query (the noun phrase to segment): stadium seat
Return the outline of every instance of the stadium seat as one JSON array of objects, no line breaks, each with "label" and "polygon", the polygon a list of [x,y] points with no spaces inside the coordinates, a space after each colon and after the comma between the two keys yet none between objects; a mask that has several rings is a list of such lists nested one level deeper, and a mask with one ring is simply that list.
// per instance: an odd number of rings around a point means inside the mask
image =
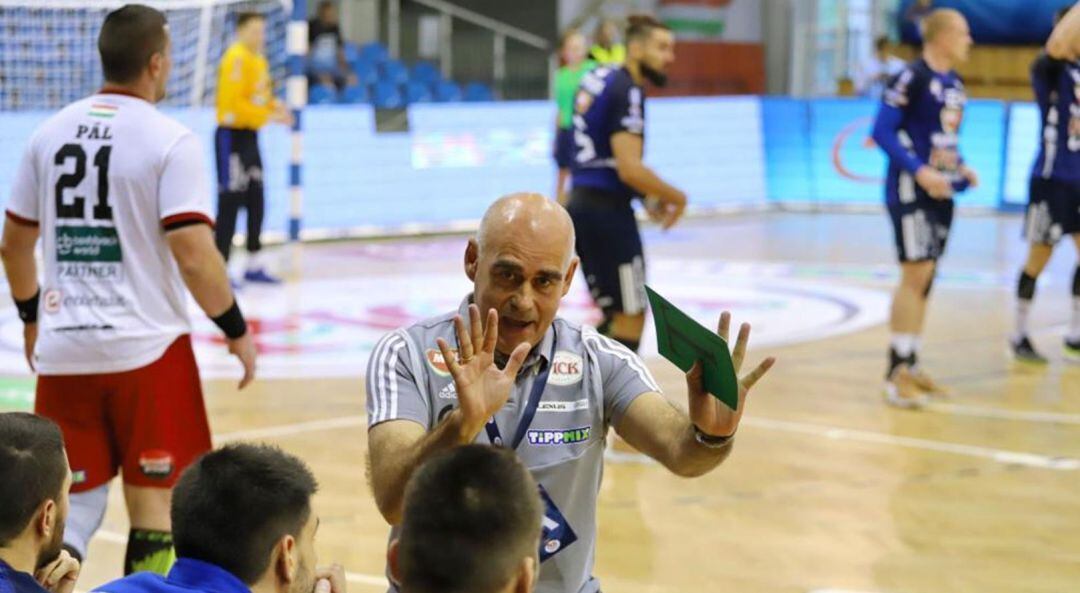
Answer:
[{"label": "stadium seat", "polygon": [[429,86],[441,81],[441,74],[434,64],[427,62],[418,62],[412,68],[410,74],[410,80],[416,82],[422,83]]},{"label": "stadium seat", "polygon": [[369,85],[375,84],[379,78],[378,68],[375,62],[367,61],[360,59],[356,61],[350,62],[360,84]]},{"label": "stadium seat", "polygon": [[403,85],[409,80],[409,74],[408,70],[403,63],[397,60],[388,60],[383,62],[379,65],[380,79],[389,81],[397,85]]},{"label": "stadium seat", "polygon": [[359,49],[359,59],[374,64],[380,63],[388,59],[388,51],[384,46],[376,42],[372,42],[362,45]]},{"label": "stadium seat", "polygon": [[385,109],[397,109],[405,106],[405,102],[398,85],[388,80],[381,80],[375,85],[372,103],[376,108]]},{"label": "stadium seat", "polygon": [[450,81],[442,81],[435,86],[434,97],[436,102],[454,102],[462,100],[462,92],[460,87],[456,84]]},{"label": "stadium seat", "polygon": [[324,85],[316,84],[309,89],[308,103],[313,105],[320,104],[330,104],[335,102],[337,93],[334,88]]},{"label": "stadium seat", "polygon": [[349,104],[357,104],[369,102],[369,95],[367,85],[361,84],[349,86],[343,89],[338,98],[340,103]]},{"label": "stadium seat", "polygon": [[347,62],[351,64],[357,61],[360,57],[360,50],[356,44],[349,42],[343,42],[342,51]]},{"label": "stadium seat", "polygon": [[464,100],[468,102],[486,102],[494,100],[494,94],[491,88],[483,83],[473,82],[467,84],[464,91]]},{"label": "stadium seat", "polygon": [[405,101],[410,104],[415,103],[422,103],[431,102],[434,98],[430,85],[419,81],[414,80],[407,83],[405,89]]}]

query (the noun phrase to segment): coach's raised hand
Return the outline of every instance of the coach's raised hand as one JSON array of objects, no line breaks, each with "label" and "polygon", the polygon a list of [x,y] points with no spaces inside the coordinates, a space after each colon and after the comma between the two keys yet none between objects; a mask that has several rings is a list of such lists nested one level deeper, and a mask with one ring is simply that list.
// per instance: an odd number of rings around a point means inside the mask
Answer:
[{"label": "coach's raised hand", "polygon": [[495,363],[495,349],[498,337],[498,313],[493,309],[488,311],[485,328],[478,306],[473,304],[469,306],[469,328],[460,316],[456,316],[454,321],[458,344],[457,357],[446,341],[440,338],[436,340],[438,346],[455,385],[461,417],[462,438],[469,442],[478,435],[489,418],[506,403],[513,388],[515,379],[530,349],[529,343],[519,344],[510,355],[506,365],[501,370]]},{"label": "coach's raised hand", "polygon": [[[686,375],[688,390],[688,402],[691,421],[699,430],[708,435],[718,437],[729,437],[735,433],[745,407],[745,400],[749,391],[769,370],[775,362],[775,358],[769,356],[739,381],[738,409],[733,411],[704,389],[702,366],[700,362],[696,363]],[[745,356],[751,328],[749,324],[743,322],[732,352],[732,359],[736,376],[740,372]],[[731,317],[730,313],[725,311],[721,316],[719,321],[718,334],[728,342]]]}]

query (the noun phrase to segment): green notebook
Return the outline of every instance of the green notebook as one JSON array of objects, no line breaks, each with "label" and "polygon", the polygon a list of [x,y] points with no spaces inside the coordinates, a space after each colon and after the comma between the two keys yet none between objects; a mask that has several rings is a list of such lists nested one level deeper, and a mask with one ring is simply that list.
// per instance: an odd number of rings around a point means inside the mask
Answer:
[{"label": "green notebook", "polygon": [[738,379],[735,373],[727,342],[714,332],[706,328],[677,308],[646,285],[647,293],[655,322],[659,353],[686,373],[696,361],[701,361],[704,367],[703,383],[706,390],[733,410],[738,410]]}]

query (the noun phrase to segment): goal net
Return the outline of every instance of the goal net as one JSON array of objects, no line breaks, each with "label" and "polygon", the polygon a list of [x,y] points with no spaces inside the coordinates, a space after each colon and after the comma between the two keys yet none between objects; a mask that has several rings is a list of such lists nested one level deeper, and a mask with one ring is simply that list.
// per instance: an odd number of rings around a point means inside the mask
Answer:
[{"label": "goal net", "polygon": [[[97,91],[103,81],[97,46],[97,37],[106,14],[127,2],[116,0],[0,0],[0,110],[55,109]],[[165,105],[190,106],[212,104],[217,82],[217,64],[232,39],[238,13],[256,10],[267,17],[266,54],[278,95],[284,85],[286,57],[285,38],[290,9],[289,0],[140,0],[166,13],[171,36],[173,65]]]}]

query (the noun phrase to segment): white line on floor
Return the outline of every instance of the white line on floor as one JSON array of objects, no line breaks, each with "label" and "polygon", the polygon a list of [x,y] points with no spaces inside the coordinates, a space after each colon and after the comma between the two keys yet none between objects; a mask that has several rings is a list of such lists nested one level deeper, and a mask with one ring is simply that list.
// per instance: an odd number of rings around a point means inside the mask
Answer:
[{"label": "white line on floor", "polygon": [[949,414],[1008,420],[1064,424],[1080,425],[1080,414],[1037,411],[1026,411],[948,403],[931,402],[926,408],[930,411]]},{"label": "white line on floor", "polygon": [[366,424],[367,415],[353,415],[336,418],[324,419],[285,425],[281,425],[224,433],[214,436],[214,440],[220,443],[242,440],[253,440],[287,436],[323,430],[329,430],[362,426]]},{"label": "white line on floor", "polygon": [[742,418],[744,424],[765,428],[827,437],[831,439],[894,445],[907,448],[920,449],[987,459],[1000,463],[1021,465],[1043,469],[1062,470],[1080,470],[1080,459],[1053,456],[989,448],[880,433],[812,424],[756,417]]},{"label": "white line on floor", "polygon": [[[823,425],[750,416],[741,420],[746,425],[775,430],[825,437],[830,439],[889,445],[988,459],[1000,463],[1021,465],[1044,469],[1071,471],[1080,469],[1080,459],[982,447]],[[271,427],[222,434],[216,438],[220,442],[249,439],[280,437],[315,431],[362,426],[367,421],[364,414]],[[608,453],[607,458],[614,463],[629,463],[651,461],[647,457],[633,453]]]}]

